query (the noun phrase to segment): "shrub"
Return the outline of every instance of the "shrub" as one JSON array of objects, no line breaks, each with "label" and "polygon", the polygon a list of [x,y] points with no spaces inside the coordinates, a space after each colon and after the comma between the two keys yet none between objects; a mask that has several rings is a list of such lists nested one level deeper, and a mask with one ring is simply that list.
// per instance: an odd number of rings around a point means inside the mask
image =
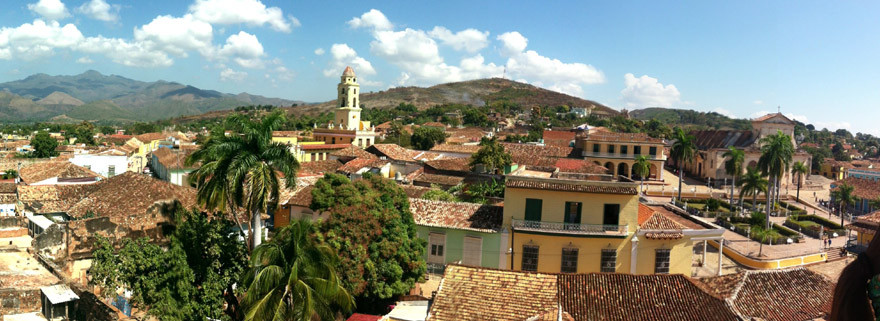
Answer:
[{"label": "shrub", "polygon": [[766,219],[766,215],[762,213],[758,212],[753,212],[749,221],[750,224],[753,225],[763,226],[764,223],[765,225]]},{"label": "shrub", "polygon": [[708,199],[706,203],[706,206],[709,211],[716,211],[721,207],[721,203],[718,199],[710,198],[712,199]]}]

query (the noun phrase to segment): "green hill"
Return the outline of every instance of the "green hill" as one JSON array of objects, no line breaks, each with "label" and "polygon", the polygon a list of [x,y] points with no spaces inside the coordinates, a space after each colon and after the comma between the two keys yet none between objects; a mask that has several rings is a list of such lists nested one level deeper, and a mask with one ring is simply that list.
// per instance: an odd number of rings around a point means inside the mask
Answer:
[{"label": "green hill", "polygon": [[682,126],[691,126],[703,128],[744,130],[751,129],[751,124],[750,120],[744,119],[736,119],[725,116],[716,112],[703,112],[691,110],[652,107],[638,110],[629,111],[630,118],[641,120],[646,120],[655,119],[663,123],[673,126],[677,125]]}]

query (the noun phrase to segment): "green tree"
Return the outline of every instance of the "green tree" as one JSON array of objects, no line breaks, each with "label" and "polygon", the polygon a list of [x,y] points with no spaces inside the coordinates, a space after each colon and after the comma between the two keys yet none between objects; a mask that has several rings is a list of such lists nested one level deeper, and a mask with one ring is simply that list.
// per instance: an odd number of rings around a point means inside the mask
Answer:
[{"label": "green tree", "polygon": [[34,150],[31,155],[36,158],[45,158],[58,156],[60,154],[55,150],[58,146],[58,142],[50,136],[48,132],[44,131],[39,131],[31,142],[31,144]]},{"label": "green tree", "polygon": [[94,124],[84,121],[77,125],[71,130],[68,133],[68,138],[76,138],[75,144],[85,144],[90,146],[94,146],[95,144],[94,136],[95,132],[95,128]]},{"label": "green tree", "polygon": [[501,169],[512,164],[512,159],[510,154],[506,152],[503,146],[499,143],[495,137],[489,138],[481,138],[480,149],[472,155],[469,164],[471,170],[476,170],[477,165],[482,164],[487,171],[494,174],[496,170]]},{"label": "green tree", "polygon": [[344,286],[357,300],[357,305],[362,309],[376,309],[377,313],[384,305],[398,296],[406,294],[423,278],[426,271],[424,257],[426,242],[417,236],[415,223],[410,209],[407,195],[394,181],[366,173],[363,178],[353,182],[339,174],[326,174],[314,186],[311,208],[317,212],[327,213],[328,217],[319,227],[319,239],[337,252],[340,258],[338,269]]},{"label": "green tree", "polygon": [[499,198],[504,196],[505,186],[503,183],[498,181],[493,178],[493,179],[475,184],[471,184],[467,185],[466,194],[470,197],[470,201],[476,203],[487,203],[489,197],[494,197]]},{"label": "green tree", "polygon": [[756,225],[751,227],[751,233],[752,237],[759,239],[759,257],[762,256],[764,242],[765,243],[769,237],[772,239],[776,232],[771,229],[766,229],[760,227]]},{"label": "green tree", "polygon": [[4,174],[2,176],[3,179],[13,179],[18,177],[18,172],[14,169],[6,169],[4,172]]},{"label": "green tree", "polygon": [[644,179],[649,173],[650,163],[645,155],[641,155],[636,158],[633,167],[634,173],[640,177],[640,195],[643,190],[643,185]]},{"label": "green tree", "polygon": [[760,141],[762,154],[758,162],[758,166],[761,171],[770,178],[770,183],[768,197],[766,207],[767,220],[765,229],[770,229],[770,224],[771,206],[775,206],[775,200],[774,195],[778,196],[780,181],[783,175],[788,171],[794,152],[794,147],[791,140],[791,137],[778,130],[776,134],[764,137]]},{"label": "green tree", "polygon": [[745,155],[743,150],[738,149],[734,146],[730,146],[728,150],[722,155],[725,159],[725,173],[732,176],[730,200],[730,204],[734,204],[734,198],[736,182],[737,177],[742,174],[743,168],[744,159]]},{"label": "green tree", "polygon": [[255,249],[251,258],[251,270],[245,276],[243,284],[247,289],[241,305],[245,308],[245,321],[293,320],[309,321],[314,319],[327,320],[337,319],[339,313],[347,313],[354,309],[353,297],[343,288],[336,270],[338,265],[338,257],[329,246],[317,243],[313,235],[313,226],[309,221],[298,220],[281,229],[273,240],[259,246]]},{"label": "green tree", "polygon": [[797,177],[797,186],[796,199],[800,202],[799,194],[801,187],[801,180],[809,171],[808,167],[802,162],[798,161],[793,163],[791,170],[792,175]]},{"label": "green tree", "polygon": [[839,205],[839,213],[841,220],[841,226],[845,225],[844,224],[844,217],[845,211],[847,207],[856,203],[859,199],[853,194],[854,190],[854,187],[845,183],[843,183],[834,190],[832,191],[831,196]]},{"label": "green tree", "polygon": [[426,191],[421,197],[421,198],[429,200],[445,201],[450,202],[457,201],[454,195],[435,186],[432,186],[430,190]]},{"label": "green tree", "polygon": [[411,137],[411,141],[414,148],[420,150],[429,150],[437,144],[443,143],[446,139],[446,135],[444,131],[438,128],[420,126],[414,129],[414,131]]},{"label": "green tree", "polygon": [[475,108],[468,108],[462,113],[463,122],[468,125],[479,127],[487,127],[489,124],[488,118],[485,112],[479,109]]},{"label": "green tree", "polygon": [[678,201],[681,199],[684,164],[694,158],[696,151],[696,146],[694,142],[694,136],[687,134],[680,127],[675,130],[673,139],[675,140],[670,150],[670,156],[679,167]]},{"label": "green tree", "polygon": [[282,112],[276,111],[259,120],[254,120],[241,114],[235,114],[226,119],[233,134],[227,136],[218,131],[198,150],[187,159],[187,164],[202,163],[201,167],[190,173],[190,180],[198,189],[198,199],[200,204],[211,210],[225,211],[228,207],[234,214],[236,208],[241,207],[250,214],[251,249],[256,248],[262,240],[262,223],[261,214],[277,208],[282,180],[285,186],[294,186],[299,163],[285,144],[272,141],[272,133],[285,121]]},{"label": "green tree", "polygon": [[746,172],[740,184],[740,206],[742,206],[744,196],[753,196],[752,210],[757,210],[757,196],[761,193],[766,193],[767,191],[769,182],[757,168],[753,167],[748,167]]}]

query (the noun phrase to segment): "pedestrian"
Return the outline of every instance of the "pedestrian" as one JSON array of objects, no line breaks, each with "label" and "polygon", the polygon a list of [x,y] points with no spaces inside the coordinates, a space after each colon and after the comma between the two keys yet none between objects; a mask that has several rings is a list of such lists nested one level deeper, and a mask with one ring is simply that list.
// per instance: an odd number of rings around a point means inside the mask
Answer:
[{"label": "pedestrian", "polygon": [[828,247],[831,248],[832,246],[832,240],[830,237],[828,240]]}]

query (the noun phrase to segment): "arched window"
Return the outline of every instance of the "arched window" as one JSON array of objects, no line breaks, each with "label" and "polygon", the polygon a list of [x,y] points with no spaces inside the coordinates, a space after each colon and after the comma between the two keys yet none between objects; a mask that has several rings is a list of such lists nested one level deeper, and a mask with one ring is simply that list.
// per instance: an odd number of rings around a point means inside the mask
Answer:
[{"label": "arched window", "polygon": [[354,107],[358,107],[357,98],[354,98],[353,101],[353,105]]},{"label": "arched window", "polygon": [[353,82],[357,82],[356,78],[354,78]]}]

